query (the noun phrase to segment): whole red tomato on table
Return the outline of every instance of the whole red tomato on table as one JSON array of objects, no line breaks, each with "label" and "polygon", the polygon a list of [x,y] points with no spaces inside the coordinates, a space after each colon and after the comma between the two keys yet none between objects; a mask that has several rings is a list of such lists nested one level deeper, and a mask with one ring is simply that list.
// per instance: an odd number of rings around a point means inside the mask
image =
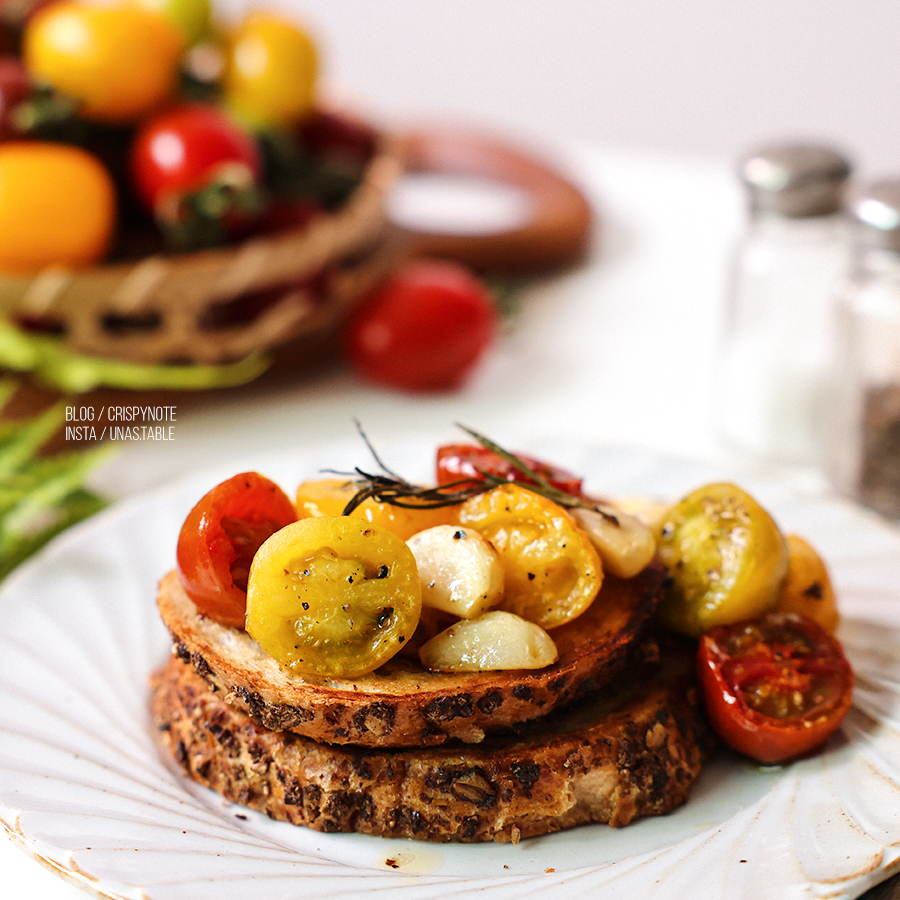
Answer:
[{"label": "whole red tomato on table", "polygon": [[244,628],[249,570],[255,552],[270,536],[297,518],[293,503],[274,482],[254,472],[238,474],[216,486],[201,499],[187,517],[180,532],[177,547],[177,568],[181,584],[200,612],[225,626]]},{"label": "whole red tomato on table", "polygon": [[494,340],[497,329],[498,316],[491,293],[466,267],[452,262],[437,260],[416,260],[401,267],[365,298],[347,326],[344,343],[346,355],[354,369],[365,378],[402,390],[427,392],[449,390],[461,386]]},{"label": "whole red tomato on table", "polygon": [[805,755],[819,748],[838,729],[851,704],[854,675],[838,641],[811,619],[792,613],[770,613],[760,619],[715,627],[701,637],[698,653],[698,672],[711,725],[728,746],[764,764],[779,764]]}]

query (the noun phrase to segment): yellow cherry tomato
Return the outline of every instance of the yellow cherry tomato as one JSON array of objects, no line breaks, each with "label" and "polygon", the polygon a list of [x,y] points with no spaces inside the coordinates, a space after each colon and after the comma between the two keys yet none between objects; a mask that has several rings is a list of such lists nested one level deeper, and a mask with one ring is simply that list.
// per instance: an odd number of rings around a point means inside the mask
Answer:
[{"label": "yellow cherry tomato", "polygon": [[588,536],[561,506],[517,484],[503,485],[468,499],[459,510],[459,522],[476,530],[494,546],[503,565],[505,578],[504,598],[497,608],[514,613],[549,630],[574,619],[588,608],[599,590],[603,579],[603,569],[598,553]]},{"label": "yellow cherry tomato", "polygon": [[259,11],[248,14],[230,37],[223,81],[226,101],[239,117],[256,127],[289,127],[299,122],[314,105],[319,64],[316,47],[309,34],[293,21],[274,13]]},{"label": "yellow cherry tomato", "polygon": [[210,0],[132,0],[140,5],[164,16],[174,23],[181,31],[187,45],[191,46],[210,36],[213,29],[212,22],[212,5]]},{"label": "yellow cherry tomato", "polygon": [[[389,530],[405,540],[418,532],[437,525],[450,524],[456,521],[456,511],[458,507],[418,508],[407,508],[367,499],[351,513],[352,517],[360,518]],[[298,487],[295,503],[299,517],[322,516],[340,516],[359,488],[359,484],[345,479],[319,479],[305,482]]]},{"label": "yellow cherry tomato", "polygon": [[671,577],[665,597],[659,608],[661,619],[671,628],[690,636],[699,636],[712,627],[754,618],[774,608],[788,570],[788,549],[783,535],[770,515],[745,491],[731,483],[717,483],[705,486],[687,495],[663,516],[660,523],[657,550]]},{"label": "yellow cherry tomato", "polygon": [[359,519],[347,517],[316,517],[299,520],[281,529],[265,541],[254,556],[248,580],[246,630],[273,657],[296,674],[353,678],[370,672],[399,652],[415,631],[421,610],[421,590],[415,559],[403,540],[390,532]]},{"label": "yellow cherry tomato", "polygon": [[839,622],[837,601],[826,564],[814,547],[805,539],[795,534],[788,534],[786,538],[789,556],[787,577],[776,607],[777,611],[801,614],[815,621],[827,631],[834,632]]},{"label": "yellow cherry tomato", "polygon": [[185,42],[178,28],[163,16],[136,3],[103,4],[77,0],[58,0],[37,13],[29,22],[24,33],[23,56],[26,68],[34,79],[49,84],[62,93],[80,102],[79,114],[90,120],[108,123],[133,122],[161,105],[173,96],[178,85],[181,58]]},{"label": "yellow cherry tomato", "polygon": [[22,141],[0,144],[0,271],[12,274],[32,274],[50,265],[81,266],[95,262],[103,256],[109,245],[115,221],[115,189],[110,175],[94,156],[75,146],[58,143]]}]

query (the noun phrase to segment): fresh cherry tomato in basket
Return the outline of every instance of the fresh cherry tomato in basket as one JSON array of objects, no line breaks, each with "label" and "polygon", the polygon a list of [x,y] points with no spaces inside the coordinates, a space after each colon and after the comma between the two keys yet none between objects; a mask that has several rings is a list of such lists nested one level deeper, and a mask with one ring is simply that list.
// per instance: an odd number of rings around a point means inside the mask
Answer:
[{"label": "fresh cherry tomato in basket", "polygon": [[[528,483],[534,482],[510,462],[486,447],[475,444],[448,444],[438,448],[436,463],[436,478],[438,485],[469,480],[483,480],[485,475],[509,481]],[[514,456],[553,487],[566,493],[578,496],[582,493],[582,479],[562,468],[519,453]]]},{"label": "fresh cherry tomato in basket", "polygon": [[698,653],[698,673],[712,727],[730,747],[764,764],[778,764],[806,755],[820,747],[839,727],[851,704],[854,675],[839,642],[816,623],[801,615],[786,613],[770,613],[759,619],[715,627],[701,638]]},{"label": "fresh cherry tomato in basket", "polygon": [[315,44],[304,28],[281,15],[260,10],[249,13],[230,37],[223,80],[223,88],[226,102],[233,111],[255,127],[289,127],[300,121],[313,107],[318,73],[318,56]]},{"label": "fresh cherry tomato in basket", "polygon": [[30,275],[50,265],[81,266],[95,262],[104,255],[111,239],[116,217],[115,189],[109,173],[94,156],[77,147],[58,143],[13,140],[0,145],[0,272]]},{"label": "fresh cherry tomato in basket", "polygon": [[292,502],[275,483],[253,471],[237,475],[216,486],[200,500],[187,517],[180,532],[177,547],[177,569],[182,586],[201,613],[227,626],[238,628],[244,627],[250,565],[257,550],[271,535],[297,518]]},{"label": "fresh cherry tomato in basket", "polygon": [[220,109],[202,103],[183,103],[147,120],[137,133],[131,150],[131,173],[136,193],[164,228],[191,227],[190,217],[219,226],[225,233],[241,226],[257,212],[262,178],[262,161],[258,147],[253,138]]},{"label": "fresh cherry tomato in basket", "polygon": [[463,384],[494,339],[498,318],[491,295],[482,283],[465,267],[449,261],[421,260],[408,263],[371,292],[352,317],[345,332],[345,352],[353,368],[362,376],[376,382],[407,391],[438,391],[455,389]]},{"label": "fresh cherry tomato in basket", "polygon": [[89,120],[110,123],[130,123],[149,113],[173,96],[177,88],[184,41],[176,26],[162,16],[135,3],[104,4],[80,2],[76,0],[58,0],[37,13],[27,24],[23,37],[23,55],[27,69],[35,80],[48,83],[60,92],[80,102],[79,114]]}]

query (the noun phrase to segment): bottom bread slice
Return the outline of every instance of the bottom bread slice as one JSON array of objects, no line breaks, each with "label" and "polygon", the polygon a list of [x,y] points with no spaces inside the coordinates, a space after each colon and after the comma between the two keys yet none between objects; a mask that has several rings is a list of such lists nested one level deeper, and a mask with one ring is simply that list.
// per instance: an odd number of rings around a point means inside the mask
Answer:
[{"label": "bottom bread slice", "polygon": [[153,677],[151,710],[161,743],[192,779],[232,801],[263,812],[273,818],[327,832],[353,832],[436,841],[511,842],[593,822],[624,826],[638,817],[665,814],[685,802],[703,764],[708,738],[693,682],[691,655],[678,653],[665,656],[653,671],[628,671],[601,692],[578,701],[576,707],[531,723],[524,733],[492,738],[478,745],[450,744],[437,748],[390,750],[328,745],[288,732],[269,732],[223,701],[191,668],[175,656]]}]

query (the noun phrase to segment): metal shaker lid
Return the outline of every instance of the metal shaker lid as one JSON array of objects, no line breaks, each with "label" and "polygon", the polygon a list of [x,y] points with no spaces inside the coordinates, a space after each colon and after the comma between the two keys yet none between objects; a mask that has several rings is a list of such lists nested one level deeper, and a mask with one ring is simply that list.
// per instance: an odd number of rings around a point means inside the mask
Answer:
[{"label": "metal shaker lid", "polygon": [[882,180],[866,186],[859,191],[853,199],[851,209],[862,241],[869,245],[900,251],[900,178]]},{"label": "metal shaker lid", "polygon": [[832,214],[843,206],[843,196],[847,181],[851,173],[851,165],[846,156],[836,150],[820,145],[795,143],[774,145],[761,148],[744,159],[740,169],[742,181],[748,190],[753,208],[775,212],[784,216],[797,218]]}]

